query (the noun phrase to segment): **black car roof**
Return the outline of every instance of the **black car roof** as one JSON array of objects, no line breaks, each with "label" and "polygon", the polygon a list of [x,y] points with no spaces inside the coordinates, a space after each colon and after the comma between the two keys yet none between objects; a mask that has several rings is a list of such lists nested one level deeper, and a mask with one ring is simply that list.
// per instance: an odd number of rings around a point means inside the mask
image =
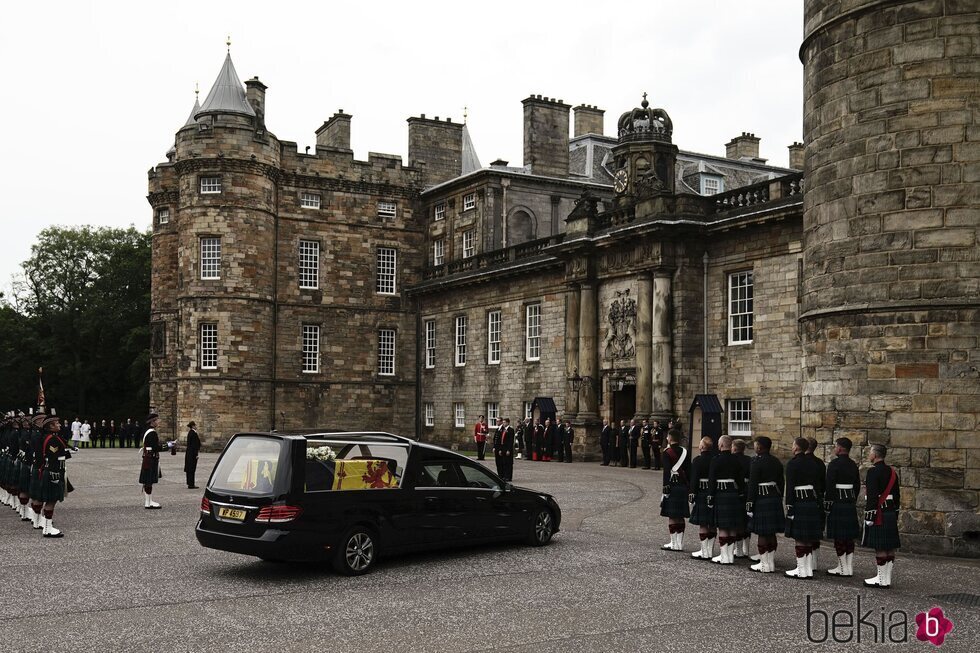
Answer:
[{"label": "black car roof", "polygon": [[324,429],[315,430],[309,429],[303,430],[254,432],[243,432],[235,435],[258,435],[287,438],[319,439],[329,439],[362,440],[366,442],[401,444],[441,452],[458,453],[437,445],[422,442],[409,438],[385,432],[351,431],[352,432]]}]

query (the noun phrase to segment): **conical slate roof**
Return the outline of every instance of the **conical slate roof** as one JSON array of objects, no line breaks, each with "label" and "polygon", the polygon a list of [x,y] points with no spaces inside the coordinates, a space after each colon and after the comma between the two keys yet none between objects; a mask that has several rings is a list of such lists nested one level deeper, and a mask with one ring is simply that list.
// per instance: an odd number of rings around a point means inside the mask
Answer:
[{"label": "conical slate roof", "polygon": [[255,112],[247,100],[245,90],[237,74],[229,53],[226,58],[217,78],[200,109],[196,115],[211,113],[228,113],[255,116]]},{"label": "conical slate roof", "polygon": [[462,167],[461,174],[465,174],[483,168],[477,155],[466,124],[464,123],[462,131]]},{"label": "conical slate roof", "polygon": [[195,117],[201,110],[201,107],[197,97],[195,97],[195,101],[194,106],[183,126],[184,127],[190,126],[196,124]]}]

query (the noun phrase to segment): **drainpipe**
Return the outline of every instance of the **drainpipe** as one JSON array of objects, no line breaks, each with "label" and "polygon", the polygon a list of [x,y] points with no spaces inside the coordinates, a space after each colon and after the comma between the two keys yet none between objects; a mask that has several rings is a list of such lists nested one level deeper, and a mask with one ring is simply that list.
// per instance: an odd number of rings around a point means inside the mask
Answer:
[{"label": "drainpipe", "polygon": [[273,287],[271,348],[272,346],[270,391],[271,395],[270,406],[270,430],[276,430],[276,417],[277,413],[276,390],[277,360],[277,341],[279,304],[278,299],[279,221],[278,205],[279,189],[278,181],[275,181],[273,189],[274,240]]},{"label": "drainpipe", "polygon": [[703,264],[703,362],[703,394],[707,394],[708,390],[708,381],[707,377],[708,371],[708,274],[708,267],[709,257],[706,250],[702,258]]}]

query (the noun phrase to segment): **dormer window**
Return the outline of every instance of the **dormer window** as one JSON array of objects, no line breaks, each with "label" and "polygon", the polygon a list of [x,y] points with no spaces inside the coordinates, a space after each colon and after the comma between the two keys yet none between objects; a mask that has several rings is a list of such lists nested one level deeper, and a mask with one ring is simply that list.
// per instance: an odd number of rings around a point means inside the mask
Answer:
[{"label": "dormer window", "polygon": [[719,176],[701,174],[701,194],[705,196],[715,195],[724,191],[724,179]]}]

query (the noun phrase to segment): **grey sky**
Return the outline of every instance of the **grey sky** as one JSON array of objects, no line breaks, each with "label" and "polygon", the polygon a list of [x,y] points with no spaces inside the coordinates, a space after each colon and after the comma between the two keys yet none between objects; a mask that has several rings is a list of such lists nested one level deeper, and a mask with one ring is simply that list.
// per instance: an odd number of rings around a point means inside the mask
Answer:
[{"label": "grey sky", "polygon": [[407,155],[407,117],[423,114],[461,121],[467,105],[469,130],[483,165],[498,158],[522,164],[522,99],[533,93],[562,99],[569,104],[590,103],[606,110],[606,134],[612,134],[618,114],[637,105],[646,90],[652,105],[666,109],[674,122],[674,141],[681,149],[724,155],[724,143],[745,130],[761,137],[761,155],[777,165],[787,165],[786,145],[802,138],[802,68],[797,55],[802,33],[802,3],[797,0],[561,2],[323,2],[72,2],[6,3],[0,27],[0,61],[6,62],[0,116],[7,131],[0,161],[0,235],[5,243],[0,265],[0,290],[6,290],[38,231],[51,224],[149,227],[151,214],[146,200],[146,171],[161,160],[193,105],[195,81],[205,97],[221,66],[229,33],[234,64],[243,80],[256,75],[268,86],[266,121],[270,131],[302,148],[315,143],[314,130],[340,107],[352,115],[352,146],[358,160],[371,151]]}]

